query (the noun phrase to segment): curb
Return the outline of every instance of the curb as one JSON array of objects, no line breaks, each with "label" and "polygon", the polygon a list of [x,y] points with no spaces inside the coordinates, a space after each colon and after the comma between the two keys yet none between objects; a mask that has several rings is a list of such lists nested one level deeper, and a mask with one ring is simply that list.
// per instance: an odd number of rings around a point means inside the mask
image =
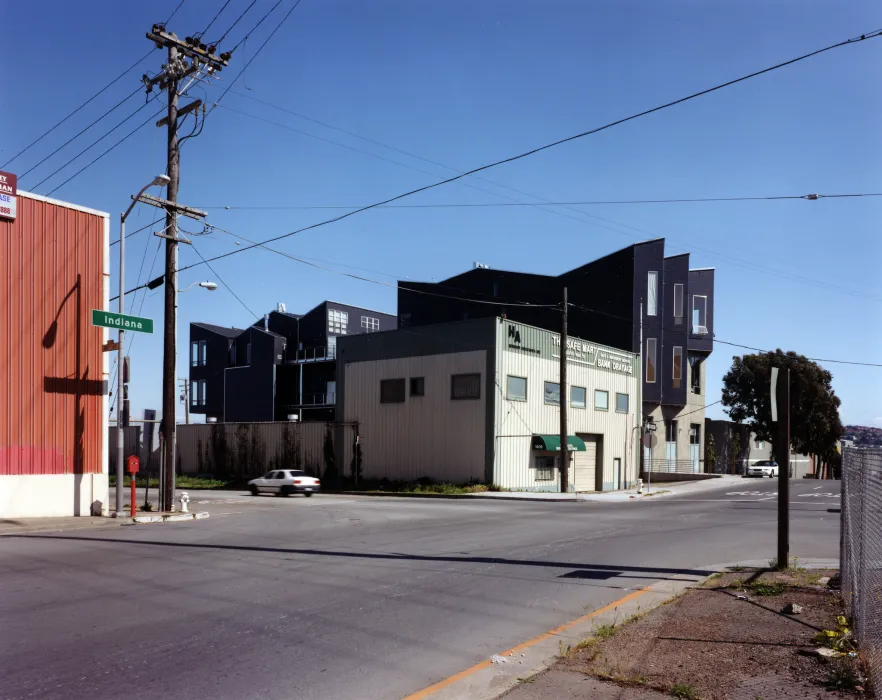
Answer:
[{"label": "curb", "polygon": [[197,512],[195,513],[178,513],[137,516],[131,519],[133,524],[147,524],[152,523],[175,522],[204,519],[209,518],[209,512]]},{"label": "curb", "polygon": [[393,492],[373,492],[353,491],[331,492],[327,491],[326,494],[331,493],[339,495],[378,497],[414,498],[433,499],[474,499],[478,498],[490,501],[506,500],[511,501],[572,502],[581,502],[585,500],[576,496],[565,498],[548,498],[525,496],[488,496],[481,493],[467,494],[448,494]]}]

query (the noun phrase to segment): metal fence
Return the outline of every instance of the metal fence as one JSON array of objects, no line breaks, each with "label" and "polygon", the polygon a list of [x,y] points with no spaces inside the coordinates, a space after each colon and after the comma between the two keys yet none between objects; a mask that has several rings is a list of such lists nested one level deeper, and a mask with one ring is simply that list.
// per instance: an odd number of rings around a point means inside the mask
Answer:
[{"label": "metal fence", "polygon": [[882,449],[845,448],[842,457],[842,492],[840,557],[841,563],[841,588],[848,615],[852,619],[856,640],[867,661],[876,686],[882,686]]},{"label": "metal fence", "polygon": [[650,471],[654,473],[673,473],[682,474],[701,473],[702,469],[701,462],[694,460],[658,459],[652,459],[650,460],[644,460],[643,468],[645,472]]}]

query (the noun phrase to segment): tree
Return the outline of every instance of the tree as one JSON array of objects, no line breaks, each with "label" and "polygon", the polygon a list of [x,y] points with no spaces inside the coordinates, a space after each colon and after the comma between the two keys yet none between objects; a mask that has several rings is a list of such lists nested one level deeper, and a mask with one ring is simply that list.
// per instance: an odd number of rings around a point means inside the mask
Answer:
[{"label": "tree", "polygon": [[709,434],[707,437],[705,451],[705,461],[708,466],[708,472],[713,474],[717,458],[715,440],[713,436]]},{"label": "tree", "polygon": [[[770,381],[772,367],[790,370],[790,403],[791,407],[790,446],[799,454],[830,455],[844,431],[839,416],[840,400],[832,389],[832,374],[807,358],[794,352],[779,351],[734,357],[732,366],[723,381],[722,403],[733,421],[746,424],[759,440],[767,440],[772,443],[774,455],[784,453],[787,447],[775,444],[781,440],[771,419]],[[785,380],[779,372],[779,384]]]},{"label": "tree", "polygon": [[741,425],[737,425],[733,427],[735,431],[730,443],[731,446],[730,451],[731,473],[734,474],[738,474],[742,450],[741,435]]}]

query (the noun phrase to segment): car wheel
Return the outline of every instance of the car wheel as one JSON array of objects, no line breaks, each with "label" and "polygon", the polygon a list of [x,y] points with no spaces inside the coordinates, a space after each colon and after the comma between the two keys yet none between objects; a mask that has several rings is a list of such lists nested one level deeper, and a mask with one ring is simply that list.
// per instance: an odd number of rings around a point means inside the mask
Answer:
[{"label": "car wheel", "polygon": [[257,496],[260,494],[256,485],[251,485],[250,490],[251,495],[253,496]]},{"label": "car wheel", "polygon": [[280,491],[280,495],[284,497],[289,497],[292,493],[292,488],[289,486],[283,486]]},{"label": "car wheel", "polygon": [[310,497],[314,494],[311,492],[304,492],[304,496],[306,497]]}]

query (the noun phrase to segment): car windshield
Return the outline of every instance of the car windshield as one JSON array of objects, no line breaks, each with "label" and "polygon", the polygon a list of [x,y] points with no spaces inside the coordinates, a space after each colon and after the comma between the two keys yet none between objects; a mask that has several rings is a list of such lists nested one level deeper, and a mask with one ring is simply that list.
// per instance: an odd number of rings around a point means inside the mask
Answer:
[{"label": "car windshield", "polygon": [[292,471],[294,470],[287,472],[293,477],[300,477],[307,476],[305,472],[301,471]]},{"label": "car windshield", "polygon": [[773,462],[763,460],[765,461],[761,461],[757,462],[755,466],[775,466],[777,465]]}]

